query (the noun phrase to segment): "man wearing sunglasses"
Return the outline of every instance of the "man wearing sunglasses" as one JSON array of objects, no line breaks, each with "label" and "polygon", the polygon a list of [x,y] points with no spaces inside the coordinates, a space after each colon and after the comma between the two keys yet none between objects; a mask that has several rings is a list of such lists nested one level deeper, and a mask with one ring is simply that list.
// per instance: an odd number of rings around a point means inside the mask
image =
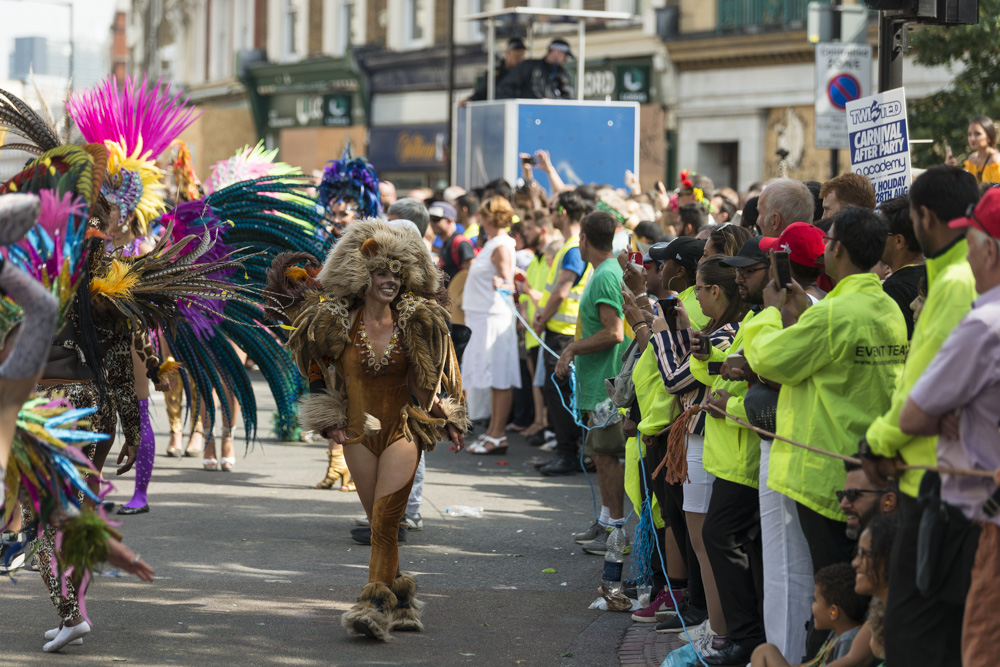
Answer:
[{"label": "man wearing sunglasses", "polygon": [[[899,472],[896,464],[933,465],[937,464],[936,437],[905,434],[900,427],[900,415],[908,396],[951,332],[970,309],[977,295],[974,275],[966,257],[969,249],[964,230],[949,228],[949,221],[965,216],[969,207],[979,200],[978,185],[974,176],[960,168],[941,165],[929,168],[913,182],[909,192],[911,217],[915,233],[926,258],[927,299],[915,325],[905,364],[888,410],[872,422],[858,447],[863,464],[874,489],[898,480],[900,521],[889,569],[889,593],[886,605],[885,646],[887,664],[961,666],[961,645],[962,607],[923,596],[916,585],[918,536],[922,510],[917,499],[923,472],[914,470]],[[910,637],[930,638],[921,642],[913,642]]]},{"label": "man wearing sunglasses", "polygon": [[845,533],[850,540],[856,541],[866,526],[874,516],[895,512],[897,507],[897,490],[892,487],[874,487],[868,480],[863,468],[858,464],[845,461],[846,476],[843,490],[835,491],[841,509],[847,517]]}]

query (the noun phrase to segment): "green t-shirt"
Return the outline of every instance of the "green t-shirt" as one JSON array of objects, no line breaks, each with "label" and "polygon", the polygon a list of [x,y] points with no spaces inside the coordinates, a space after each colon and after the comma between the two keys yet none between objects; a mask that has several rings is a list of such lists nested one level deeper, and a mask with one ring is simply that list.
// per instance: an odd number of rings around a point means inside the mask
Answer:
[{"label": "green t-shirt", "polygon": [[[578,321],[579,338],[588,338],[603,329],[599,309],[600,303],[613,307],[619,318],[623,316],[622,280],[623,272],[615,258],[609,258],[596,267],[581,298]],[[624,339],[621,343],[601,352],[575,356],[575,363],[578,386],[578,406],[583,411],[593,410],[596,405],[608,398],[604,380],[617,376],[622,366],[621,356],[629,343]]]}]

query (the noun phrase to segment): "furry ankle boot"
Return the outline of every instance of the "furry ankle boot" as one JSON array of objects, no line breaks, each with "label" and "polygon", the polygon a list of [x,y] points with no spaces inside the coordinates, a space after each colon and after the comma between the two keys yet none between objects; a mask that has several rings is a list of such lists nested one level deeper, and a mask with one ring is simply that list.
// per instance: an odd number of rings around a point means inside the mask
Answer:
[{"label": "furry ankle boot", "polygon": [[401,631],[423,631],[424,627],[420,617],[420,612],[425,602],[415,599],[416,583],[412,576],[407,574],[398,574],[393,582],[392,591],[398,601],[392,610],[392,619],[390,625],[390,630]]},{"label": "furry ankle boot", "polygon": [[389,588],[380,582],[371,582],[365,586],[357,604],[350,610],[341,616],[342,625],[347,629],[356,633],[386,642],[389,638],[390,623],[392,618],[391,610],[397,606],[397,598]]}]

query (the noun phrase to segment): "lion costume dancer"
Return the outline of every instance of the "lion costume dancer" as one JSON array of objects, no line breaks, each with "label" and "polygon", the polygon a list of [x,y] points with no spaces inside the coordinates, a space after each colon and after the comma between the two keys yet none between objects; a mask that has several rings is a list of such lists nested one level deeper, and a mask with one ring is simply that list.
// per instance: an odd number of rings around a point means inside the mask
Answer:
[{"label": "lion costume dancer", "polygon": [[293,330],[288,341],[301,373],[310,377],[312,392],[301,407],[303,425],[344,446],[345,456],[372,529],[369,580],[356,605],[341,617],[346,629],[385,641],[391,630],[421,630],[420,603],[414,597],[416,586],[412,576],[400,574],[397,537],[420,454],[447,437],[460,449],[468,425],[458,369],[450,337],[448,312],[431,299],[441,288],[441,277],[416,232],[374,218],[350,224],[317,275],[294,264],[305,259],[307,266],[319,266],[314,258],[301,254],[279,256],[272,265],[267,292],[280,295],[272,306],[283,311]]}]

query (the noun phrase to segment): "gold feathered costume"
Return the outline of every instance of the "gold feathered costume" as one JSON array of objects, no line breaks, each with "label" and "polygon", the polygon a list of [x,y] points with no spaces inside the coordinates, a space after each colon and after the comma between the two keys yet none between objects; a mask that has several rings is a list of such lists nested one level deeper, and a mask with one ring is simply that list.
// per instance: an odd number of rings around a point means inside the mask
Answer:
[{"label": "gold feathered costume", "polygon": [[[414,228],[394,225],[380,219],[368,219],[350,224],[320,269],[318,260],[304,253],[279,254],[270,268],[266,293],[269,313],[291,325],[288,346],[302,374],[310,378],[311,392],[301,405],[300,418],[303,427],[319,432],[332,427],[348,427],[349,443],[360,442],[378,457],[385,447],[402,437],[429,451],[446,438],[449,423],[463,433],[469,428],[458,367],[449,331],[449,312],[433,299],[443,290],[441,274]],[[412,578],[399,572],[397,532],[404,513],[413,478],[394,493],[375,499],[370,518],[372,547],[368,581],[356,606],[342,616],[342,624],[350,630],[384,641],[392,630],[421,630],[419,614],[422,603],[414,597],[416,585]],[[400,294],[392,304],[398,330],[380,361],[370,352],[360,315],[354,317],[372,283],[371,273],[386,268],[401,278]],[[430,396],[430,405],[414,405],[410,393]],[[382,420],[366,411],[382,415]]]}]

